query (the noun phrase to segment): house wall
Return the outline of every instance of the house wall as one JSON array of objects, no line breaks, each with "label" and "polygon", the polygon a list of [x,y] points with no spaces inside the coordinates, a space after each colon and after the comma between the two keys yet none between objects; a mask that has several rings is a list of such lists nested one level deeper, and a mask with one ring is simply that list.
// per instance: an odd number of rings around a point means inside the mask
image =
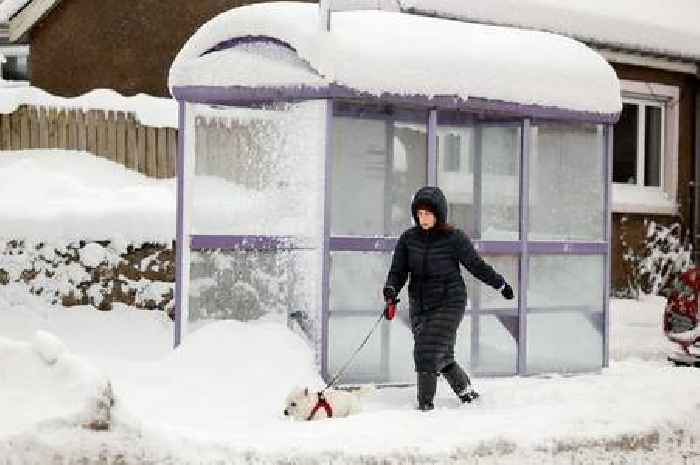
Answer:
[{"label": "house wall", "polygon": [[[624,262],[622,258],[623,247],[620,236],[624,232],[628,245],[634,246],[642,240],[645,232],[644,219],[652,220],[664,224],[679,222],[684,226],[684,231],[692,230],[694,220],[694,193],[693,186],[695,167],[694,147],[697,135],[695,131],[696,95],[700,87],[698,78],[692,75],[648,68],[612,63],[619,79],[638,81],[653,82],[679,87],[680,93],[679,107],[678,186],[677,196],[679,211],[678,216],[662,215],[636,214],[613,214],[612,249],[612,290],[624,287],[627,280]],[[622,228],[622,218],[626,219]]]},{"label": "house wall", "polygon": [[113,0],[63,0],[42,20],[35,25],[30,32],[32,45],[31,64],[33,85],[62,96],[76,96],[97,88],[112,88],[126,95],[141,93],[159,96],[168,96],[167,79],[170,64],[187,39],[204,23],[219,13],[244,4],[256,3],[256,0],[143,0],[135,1]]}]

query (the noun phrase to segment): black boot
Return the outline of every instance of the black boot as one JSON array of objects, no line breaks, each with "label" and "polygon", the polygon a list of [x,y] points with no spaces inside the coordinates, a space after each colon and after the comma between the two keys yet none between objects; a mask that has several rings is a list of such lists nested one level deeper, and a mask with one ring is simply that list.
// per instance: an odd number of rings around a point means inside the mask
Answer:
[{"label": "black boot", "polygon": [[479,394],[472,388],[469,377],[459,365],[455,361],[442,369],[441,372],[452,389],[463,403],[469,403],[479,397]]},{"label": "black boot", "polygon": [[433,410],[434,408],[433,400],[436,392],[437,380],[437,373],[431,372],[417,372],[417,390],[418,410],[425,411]]}]

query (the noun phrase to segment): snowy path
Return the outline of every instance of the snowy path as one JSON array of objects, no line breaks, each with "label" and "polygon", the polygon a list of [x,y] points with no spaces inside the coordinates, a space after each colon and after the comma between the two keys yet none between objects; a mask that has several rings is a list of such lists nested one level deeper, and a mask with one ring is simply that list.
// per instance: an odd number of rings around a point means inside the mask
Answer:
[{"label": "snowy path", "polygon": [[[0,301],[0,336],[27,341],[36,328],[52,331],[72,350],[109,375],[118,401],[113,413],[114,428],[110,433],[96,433],[81,429],[69,418],[38,418],[32,427],[12,427],[13,412],[23,405],[0,401],[1,410],[6,413],[0,420],[0,454],[5,464],[50,463],[198,464],[231,463],[261,464],[470,463],[488,464],[597,463],[637,463],[700,464],[700,399],[700,370],[673,368],[663,361],[665,342],[656,324],[662,301],[654,298],[639,302],[613,301],[613,365],[600,373],[569,376],[506,377],[474,380],[483,396],[477,405],[459,406],[445,383],[440,383],[435,411],[425,414],[414,410],[414,388],[382,389],[368,395],[361,414],[347,418],[298,423],[282,417],[283,399],[292,385],[319,383],[310,351],[298,337],[276,323],[246,324],[227,321],[200,329],[180,351],[168,351],[171,325],[161,314],[122,307],[105,314],[88,308],[54,309],[29,299],[21,304]],[[22,377],[22,373],[0,371],[0,376]],[[26,386],[28,402],[37,389]]]}]

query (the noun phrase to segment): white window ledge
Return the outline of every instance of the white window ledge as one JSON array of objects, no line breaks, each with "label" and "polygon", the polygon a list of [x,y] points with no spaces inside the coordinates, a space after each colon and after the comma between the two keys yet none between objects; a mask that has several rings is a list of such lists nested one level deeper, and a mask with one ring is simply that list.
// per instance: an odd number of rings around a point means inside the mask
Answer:
[{"label": "white window ledge", "polygon": [[637,186],[635,185],[613,184],[612,191],[612,211],[619,213],[642,213],[651,214],[674,215],[678,214],[678,206],[675,200],[667,193],[658,188]]}]

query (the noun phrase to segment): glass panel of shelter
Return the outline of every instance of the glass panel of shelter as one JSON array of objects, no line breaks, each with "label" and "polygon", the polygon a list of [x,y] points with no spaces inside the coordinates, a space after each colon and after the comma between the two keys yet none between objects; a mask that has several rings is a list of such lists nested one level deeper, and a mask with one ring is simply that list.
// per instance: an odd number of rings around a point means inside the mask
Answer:
[{"label": "glass panel of shelter", "polygon": [[[529,154],[529,178],[528,233],[529,249],[527,298],[526,333],[527,373],[551,371],[582,371],[600,368],[603,357],[603,341],[605,301],[606,259],[604,248],[595,246],[590,253],[583,255],[575,251],[577,244],[586,245],[604,244],[606,240],[606,211],[605,186],[607,171],[605,128],[599,124],[551,122],[534,122],[531,126]],[[568,245],[569,252],[555,248],[556,243]],[[538,252],[531,251],[536,244]],[[573,338],[578,342],[571,344]]]},{"label": "glass panel of shelter", "polygon": [[[507,121],[458,112],[440,111],[438,115],[437,142],[437,183],[444,191],[449,203],[449,222],[464,231],[475,241],[517,241],[519,237],[519,203],[521,136],[522,121]],[[514,374],[517,368],[517,298],[507,303],[500,295],[493,300],[494,291],[483,285],[463,269],[463,278],[467,284],[468,312],[462,326],[468,331],[462,340],[469,348],[457,348],[458,352],[467,356],[466,365],[477,374]],[[519,260],[519,247],[514,245],[507,255],[481,255],[517,289]],[[488,296],[489,303],[482,302],[484,296]]]},{"label": "glass panel of shelter", "polygon": [[280,103],[255,107],[191,105],[194,130],[194,170],[191,182],[191,249],[188,287],[188,329],[195,330],[213,321],[227,319],[246,321],[263,317],[285,322],[292,316],[302,329],[312,326],[321,306],[321,271],[317,265],[321,258],[324,139],[323,122],[325,118],[323,102],[311,101],[298,103]]},{"label": "glass panel of shelter", "polygon": [[[341,241],[331,241],[328,322],[329,344],[327,355],[329,376],[334,374],[351,354],[382,309],[381,289],[390,264],[394,240],[381,250],[376,249],[376,237],[396,238],[412,224],[410,205],[412,194],[427,182],[427,112],[405,109],[384,105],[365,105],[336,101],[334,105],[331,189],[331,238]],[[371,344],[367,345],[345,374],[347,382],[368,381],[390,383],[411,383],[414,377],[411,353],[411,335],[407,325],[396,322],[389,324],[385,322]],[[399,318],[408,317],[406,289],[401,292]],[[361,245],[350,250],[343,250],[342,237],[354,237]]]}]

